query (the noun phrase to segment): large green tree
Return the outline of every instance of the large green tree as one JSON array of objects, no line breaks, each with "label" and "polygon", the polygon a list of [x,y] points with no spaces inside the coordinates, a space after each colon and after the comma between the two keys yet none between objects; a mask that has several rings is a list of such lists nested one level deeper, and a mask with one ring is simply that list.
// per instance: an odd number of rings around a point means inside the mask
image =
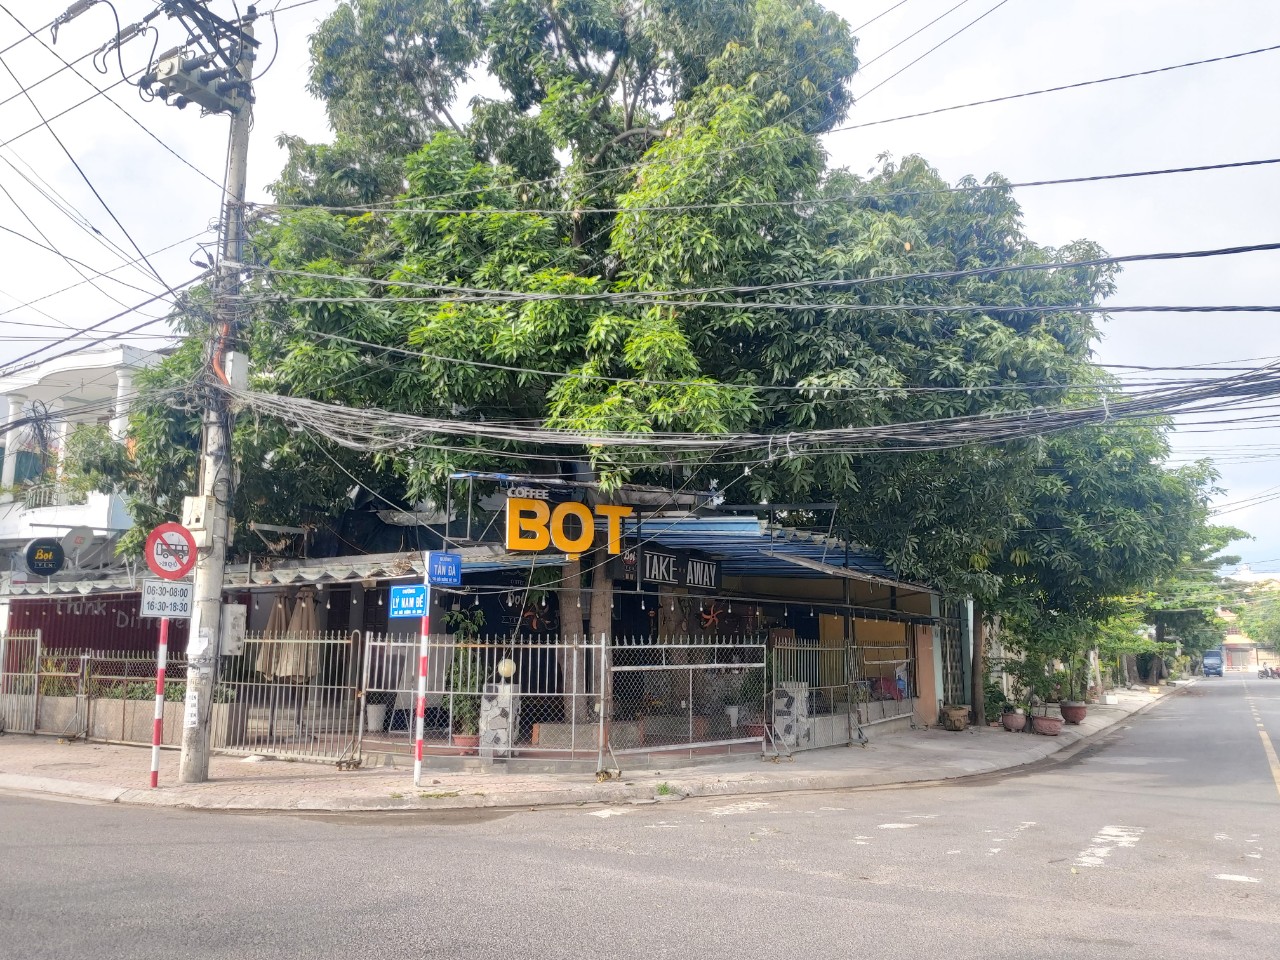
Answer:
[{"label": "large green tree", "polygon": [[[275,188],[279,205],[254,220],[244,337],[260,388],[332,402],[471,420],[527,422],[592,432],[753,431],[778,436],[768,455],[732,458],[600,445],[554,451],[531,444],[449,439],[409,451],[360,455],[251,416],[254,435],[237,437],[243,476],[331,456],[367,486],[398,501],[441,500],[449,473],[463,467],[545,469],[556,457],[588,462],[607,488],[628,479],[721,490],[732,501],[837,499],[839,531],[882,552],[899,571],[999,604],[1086,617],[1107,596],[1136,590],[1184,557],[1208,480],[1204,472],[1164,470],[1164,423],[1120,424],[1032,440],[901,449],[790,445],[788,436],[803,430],[981,416],[1095,401],[1118,388],[1089,361],[1097,328],[1087,311],[1115,289],[1112,267],[1007,270],[1095,259],[1102,251],[1088,241],[1051,249],[1027,237],[1013,193],[998,176],[949,183],[922,158],[887,159],[866,176],[830,167],[820,137],[849,114],[857,44],[846,23],[811,0],[664,0],[637,6],[609,0],[348,0],[312,36],[311,90],[324,101],[336,136],[330,145],[285,138],[290,159]],[[238,511],[324,514],[341,508],[347,490],[341,476],[283,504],[247,479]],[[139,438],[172,433],[183,412],[153,405],[140,410]],[[156,375],[156,384],[185,383],[195,355],[179,354]],[[469,80],[485,71],[489,96],[470,97]]]}]

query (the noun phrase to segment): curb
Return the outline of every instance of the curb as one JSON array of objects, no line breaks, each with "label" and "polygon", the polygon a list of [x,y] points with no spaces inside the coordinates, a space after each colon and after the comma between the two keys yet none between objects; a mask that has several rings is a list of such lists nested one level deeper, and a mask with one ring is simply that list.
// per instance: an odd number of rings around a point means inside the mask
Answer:
[{"label": "curb", "polygon": [[1194,685],[1194,681],[1165,691],[1161,696],[1086,733],[1072,730],[1070,739],[1057,738],[1035,745],[1038,756],[1020,757],[1006,763],[980,760],[972,768],[940,775],[936,770],[903,777],[901,771],[851,771],[839,773],[817,773],[763,780],[749,776],[736,780],[668,778],[669,796],[655,796],[655,785],[589,784],[561,789],[502,793],[491,796],[481,793],[425,799],[415,796],[413,786],[406,787],[404,797],[379,802],[356,796],[347,801],[337,798],[307,804],[305,799],[288,804],[227,801],[202,802],[199,796],[41,777],[0,773],[0,791],[38,794],[142,807],[234,813],[289,813],[420,812],[485,809],[510,810],[593,805],[647,804],[697,798],[872,789],[956,782],[1027,768],[1081,749],[1129,719],[1143,713]]}]

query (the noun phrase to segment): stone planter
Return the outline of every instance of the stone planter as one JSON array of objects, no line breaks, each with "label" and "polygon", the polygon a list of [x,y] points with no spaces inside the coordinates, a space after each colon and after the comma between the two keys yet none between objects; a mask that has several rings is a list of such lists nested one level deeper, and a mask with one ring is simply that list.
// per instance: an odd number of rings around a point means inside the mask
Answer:
[{"label": "stone planter", "polygon": [[945,729],[957,732],[965,730],[968,726],[969,708],[962,705],[949,705],[943,707],[941,720]]},{"label": "stone planter", "polygon": [[1059,705],[1059,709],[1063,719],[1067,724],[1078,725],[1085,719],[1087,712],[1087,706],[1085,703],[1076,701],[1062,701]]},{"label": "stone planter", "polygon": [[1017,733],[1025,730],[1027,722],[1027,715],[1023,712],[1006,712],[1002,714],[1001,723],[1005,730]]},{"label": "stone planter", "polygon": [[1035,716],[1031,718],[1033,732],[1037,734],[1048,736],[1056,736],[1060,734],[1063,724],[1063,720],[1061,717],[1039,716]]}]

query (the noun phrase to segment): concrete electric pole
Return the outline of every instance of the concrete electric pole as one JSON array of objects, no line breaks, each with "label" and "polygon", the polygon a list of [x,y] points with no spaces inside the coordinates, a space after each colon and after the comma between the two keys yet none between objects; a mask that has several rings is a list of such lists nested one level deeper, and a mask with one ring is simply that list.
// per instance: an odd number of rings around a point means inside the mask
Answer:
[{"label": "concrete electric pole", "polygon": [[231,448],[232,414],[222,387],[243,374],[243,367],[232,369],[238,330],[240,271],[244,241],[247,157],[252,117],[252,66],[257,43],[253,38],[254,7],[240,21],[227,21],[209,11],[201,0],[164,0],[149,20],[162,13],[182,21],[190,39],[186,45],[163,54],[140,80],[138,85],[163,102],[181,109],[194,102],[207,114],[229,113],[231,123],[221,224],[221,248],[214,279],[215,309],[208,347],[198,496],[184,504],[183,525],[194,534],[198,551],[194,587],[194,607],[188,643],[187,699],[183,725],[179,779],[186,784],[208,780],[212,710],[220,645],[226,553],[231,536],[230,510],[234,488]]}]

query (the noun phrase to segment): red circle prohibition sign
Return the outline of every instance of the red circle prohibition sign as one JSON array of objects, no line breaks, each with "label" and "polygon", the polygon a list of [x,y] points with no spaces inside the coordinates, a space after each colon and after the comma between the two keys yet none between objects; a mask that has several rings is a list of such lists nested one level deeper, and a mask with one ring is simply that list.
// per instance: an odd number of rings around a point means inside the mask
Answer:
[{"label": "red circle prohibition sign", "polygon": [[179,580],[186,576],[195,566],[197,555],[195,539],[188,529],[177,523],[170,522],[159,525],[148,534],[145,550],[145,559],[150,570],[162,579]]}]

